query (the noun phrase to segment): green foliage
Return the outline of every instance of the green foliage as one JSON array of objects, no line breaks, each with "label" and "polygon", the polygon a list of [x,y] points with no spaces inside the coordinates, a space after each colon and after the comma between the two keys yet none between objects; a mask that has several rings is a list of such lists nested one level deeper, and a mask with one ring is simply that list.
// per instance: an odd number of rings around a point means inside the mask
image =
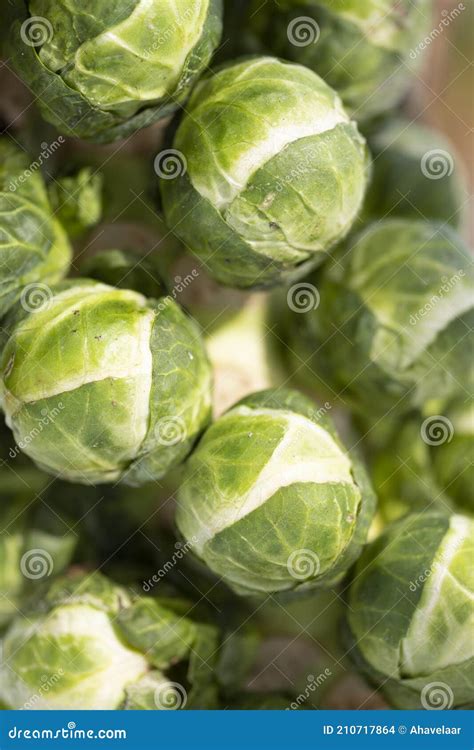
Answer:
[{"label": "green foliage", "polygon": [[273,54],[303,65],[316,72],[339,93],[345,105],[356,119],[367,119],[394,107],[406,92],[410,82],[410,74],[419,66],[414,48],[428,28],[432,0],[404,0],[400,3],[394,3],[390,0],[287,0],[271,0],[263,4],[256,0],[251,4],[246,32],[246,46],[256,52]]},{"label": "green foliage", "polygon": [[333,261],[308,280],[319,293],[320,305],[306,312],[292,312],[284,323],[288,346],[296,353],[300,376],[317,388],[325,388],[367,419],[388,418],[417,407],[429,413],[440,413],[446,403],[473,390],[473,367],[469,344],[474,318],[473,298],[474,280],[470,256],[460,237],[447,227],[420,221],[389,220],[371,225],[339,249]]},{"label": "green foliage", "polygon": [[120,0],[112,5],[105,3],[96,4],[86,12],[78,0],[72,2],[45,0],[14,0],[9,10],[11,26],[7,51],[13,65],[30,89],[38,93],[38,103],[43,116],[65,134],[100,142],[114,141],[171,114],[185,101],[194,82],[207,65],[221,34],[221,0],[201,0],[197,2],[162,0]]},{"label": "green foliage", "polygon": [[178,496],[177,526],[197,555],[239,594],[260,594],[309,588],[315,586],[330,587],[343,577],[360,552],[374,511],[374,497],[364,472],[356,457],[349,456],[330,421],[313,402],[296,392],[279,389],[261,392],[244,398],[210,427],[189,459]]},{"label": "green foliage", "polygon": [[34,304],[36,295],[41,295],[45,285],[58,281],[67,273],[71,258],[71,248],[63,228],[54,216],[38,163],[30,159],[25,152],[7,137],[0,137],[0,316],[5,315],[27,286],[27,302]]},{"label": "green foliage", "polygon": [[[376,681],[395,707],[416,709],[434,707],[452,708],[461,707],[471,702],[474,688],[473,679],[474,645],[472,634],[474,615],[472,604],[474,585],[472,564],[474,531],[474,521],[464,516],[425,512],[419,515],[411,515],[389,527],[382,536],[366,548],[358,561],[349,595],[347,617],[353,655],[359,665]],[[431,692],[437,683],[442,695]]]},{"label": "green foliage", "polygon": [[[98,573],[85,574],[80,573],[56,581],[47,594],[44,603],[29,609],[27,616],[18,616],[7,631],[2,642],[5,665],[0,671],[0,698],[10,708],[75,709],[145,709],[162,710],[191,707],[197,699],[202,707],[217,707],[215,667],[218,661],[219,636],[216,628],[177,612],[167,600],[136,597]],[[177,665],[183,666],[182,683],[173,679]],[[46,688],[43,675],[49,675]]]},{"label": "green foliage", "polygon": [[170,299],[150,300],[133,291],[117,289],[91,280],[78,280],[59,284],[41,307],[30,313],[19,307],[9,324],[9,334],[0,359],[2,400],[6,418],[18,444],[41,468],[62,478],[83,483],[113,482],[119,479],[135,486],[156,479],[185,457],[208,420],[210,409],[210,376],[209,367],[196,324]]},{"label": "green foliage", "polygon": [[345,112],[337,95],[322,79],[307,69],[268,57],[241,61],[220,70],[196,85],[172,144],[180,163],[173,178],[163,178],[161,188],[165,219],[182,241],[203,260],[209,272],[221,283],[239,287],[267,287],[298,276],[323,261],[330,246],[343,237],[351,226],[361,205],[367,180],[368,164],[365,142]]},{"label": "green foliage", "polygon": [[457,229],[462,224],[468,193],[460,163],[455,157],[452,145],[438,132],[417,123],[396,119],[388,122],[367,139],[373,159],[372,173],[361,217],[364,222],[388,218],[424,219],[448,223]]},{"label": "green foliage", "polygon": [[85,232],[99,222],[102,214],[102,188],[103,182],[102,175],[89,167],[84,167],[77,174],[56,179],[49,187],[49,196],[56,215],[68,232],[69,236],[74,237],[78,236]]}]

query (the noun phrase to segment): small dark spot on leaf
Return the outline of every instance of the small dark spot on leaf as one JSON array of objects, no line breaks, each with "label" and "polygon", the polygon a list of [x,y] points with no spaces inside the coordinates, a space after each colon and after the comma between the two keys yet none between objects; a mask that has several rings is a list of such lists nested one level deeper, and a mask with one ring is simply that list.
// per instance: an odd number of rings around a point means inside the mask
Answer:
[{"label": "small dark spot on leaf", "polygon": [[271,221],[273,222],[269,222],[269,226],[271,229],[275,229],[279,228],[279,225],[275,222]]}]

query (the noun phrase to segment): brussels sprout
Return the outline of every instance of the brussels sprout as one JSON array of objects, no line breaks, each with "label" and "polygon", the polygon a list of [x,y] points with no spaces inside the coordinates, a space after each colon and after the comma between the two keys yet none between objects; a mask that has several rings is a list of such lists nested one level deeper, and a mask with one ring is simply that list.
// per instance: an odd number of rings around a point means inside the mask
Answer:
[{"label": "brussels sprout", "polygon": [[357,119],[366,119],[394,107],[407,91],[417,54],[413,48],[429,25],[431,0],[402,0],[401,4],[389,0],[271,0],[265,3],[255,2],[250,7],[247,46],[254,51],[264,51],[306,66],[320,75],[327,83],[338,91],[346,106]]},{"label": "brussels sprout", "polygon": [[420,413],[389,420],[390,426],[385,435],[378,425],[368,427],[363,439],[371,477],[379,502],[379,510],[383,521],[393,521],[411,512],[429,509],[449,510],[457,507],[465,511],[474,511],[474,468],[473,464],[474,448],[474,417],[472,404],[454,403],[444,410],[443,414],[427,416]]},{"label": "brussels sprout", "polygon": [[374,509],[374,497],[364,471],[357,459],[348,455],[329,420],[313,402],[295,391],[269,390],[246,397],[215,422],[207,431],[187,463],[178,496],[177,525],[184,537],[193,541],[193,551],[236,592],[242,594],[258,594],[333,585],[343,577],[360,552]]},{"label": "brussels sprout", "polygon": [[98,253],[87,259],[81,264],[80,269],[82,275],[115,287],[125,289],[131,289],[141,293],[148,297],[158,298],[166,294],[164,284],[150,260],[140,258],[130,251],[116,250],[107,250]]},{"label": "brussels sprout", "polygon": [[71,237],[76,237],[85,232],[99,222],[102,212],[102,191],[103,181],[102,176],[99,172],[95,172],[89,167],[83,167],[77,174],[58,178],[49,186],[49,196],[57,217],[62,223]]},{"label": "brussels sprout", "polygon": [[0,137],[0,144],[0,316],[4,315],[26,289],[25,305],[33,307],[43,295],[46,285],[60,280],[67,272],[71,258],[71,248],[62,226],[53,216],[47,193],[38,165],[31,162],[27,155],[7,137]]},{"label": "brussels sprout", "polygon": [[436,482],[448,496],[452,498],[460,509],[474,513],[474,399],[466,403],[459,401],[449,405],[445,415],[438,415],[431,420],[427,418],[427,427],[435,428],[438,423],[442,429],[430,441],[430,454],[433,471]]},{"label": "brussels sprout", "polygon": [[185,457],[208,419],[210,407],[210,371],[196,324],[170,299],[150,300],[133,291],[117,289],[91,280],[66,281],[52,289],[52,297],[32,314],[18,307],[9,325],[9,336],[3,350],[0,365],[3,408],[18,445],[42,468],[65,479],[82,483],[112,482],[121,479],[127,484],[137,485],[163,476],[167,470]]},{"label": "brussels sprout", "polygon": [[373,419],[388,413],[405,412],[418,407],[435,414],[447,401],[472,389],[472,365],[469,343],[474,320],[473,296],[474,280],[470,256],[462,241],[450,228],[429,223],[399,219],[372,224],[342,248],[333,262],[307,281],[318,296],[319,305],[290,313],[286,326],[289,347],[295,352],[298,375],[318,387],[328,387],[355,411]]},{"label": "brussels sprout", "polygon": [[[45,518],[40,504],[32,502],[31,497],[25,497],[25,485],[29,488],[28,494],[34,497],[34,492],[44,486],[47,476],[33,469],[19,471],[16,489],[9,482],[8,502],[3,502],[0,511],[1,528],[0,541],[0,630],[15,616],[25,600],[30,596],[37,581],[60,574],[70,562],[77,542],[77,535],[73,532],[69,532],[67,524],[58,519],[56,524]],[[5,471],[0,471],[0,480],[3,484]],[[23,494],[17,495],[15,490]]]},{"label": "brussels sprout", "polygon": [[[3,665],[0,671],[0,699],[12,709],[177,709],[187,707],[215,707],[216,693],[213,665],[217,660],[218,630],[209,625],[192,619],[186,614],[192,607],[178,600],[134,596],[96,572],[89,575],[81,574],[57,580],[49,590],[44,600],[25,615],[15,619],[3,638]],[[178,665],[185,669],[183,682],[175,681],[173,671]]]},{"label": "brussels sprout", "polygon": [[325,259],[328,248],[349,230],[361,205],[367,180],[368,164],[365,142],[343,109],[338,96],[317,75],[302,67],[266,57],[241,61],[222,69],[196,86],[174,140],[174,147],[181,161],[174,178],[162,179],[163,209],[167,223],[192,251],[202,258],[210,274],[223,284],[240,287],[270,286],[295,275],[299,276]]},{"label": "brussels sprout", "polygon": [[439,133],[425,126],[401,120],[394,120],[389,122],[368,139],[373,161],[372,173],[361,217],[365,221],[396,217],[431,220],[448,223],[457,228],[462,222],[467,191],[460,163],[456,161],[452,145]]},{"label": "brussels sprout", "polygon": [[38,580],[58,574],[69,563],[77,541],[77,535],[71,531],[67,519],[61,520],[54,511],[49,513],[49,508],[37,499],[50,481],[48,475],[35,468],[13,443],[12,433],[2,424],[0,430],[0,629],[4,628],[32,592],[32,587]]},{"label": "brussels sprout", "polygon": [[17,72],[35,93],[43,116],[65,134],[99,142],[109,142],[126,136],[172,113],[185,101],[194,82],[207,65],[221,35],[221,13],[220,0],[176,0],[122,0],[112,5],[98,1],[88,4],[87,13],[78,0],[69,3],[46,0],[14,0],[10,10],[11,24],[8,54]]},{"label": "brussels sprout", "polygon": [[472,702],[474,693],[474,656],[473,557],[474,521],[464,516],[426,513],[418,515],[411,515],[393,525],[364,551],[357,564],[349,594],[347,616],[350,636],[353,642],[352,654],[362,668],[372,677],[395,707],[406,709],[429,708],[456,708]]}]

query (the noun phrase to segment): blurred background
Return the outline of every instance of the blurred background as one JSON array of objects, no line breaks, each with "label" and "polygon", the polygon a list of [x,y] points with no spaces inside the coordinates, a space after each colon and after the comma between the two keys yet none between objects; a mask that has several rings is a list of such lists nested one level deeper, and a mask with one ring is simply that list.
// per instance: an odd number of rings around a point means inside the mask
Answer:
[{"label": "blurred background", "polygon": [[467,173],[470,193],[469,223],[466,229],[468,239],[472,245],[474,234],[473,199],[474,163],[474,66],[473,62],[474,38],[474,3],[470,0],[460,3],[453,0],[437,0],[432,29],[437,29],[444,19],[448,19],[454,9],[458,8],[462,11],[442,29],[429,45],[422,69],[414,79],[414,85],[406,105],[407,112],[412,119],[416,118],[443,132],[453,144]]}]

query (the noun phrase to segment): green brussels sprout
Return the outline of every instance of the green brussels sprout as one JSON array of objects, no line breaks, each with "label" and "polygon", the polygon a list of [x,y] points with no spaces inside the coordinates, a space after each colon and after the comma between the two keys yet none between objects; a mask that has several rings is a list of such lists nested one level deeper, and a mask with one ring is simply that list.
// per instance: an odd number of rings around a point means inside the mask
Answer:
[{"label": "green brussels sprout", "polygon": [[295,352],[298,376],[318,388],[327,388],[355,411],[375,419],[390,412],[391,416],[417,408],[434,414],[448,401],[472,389],[473,371],[469,343],[474,321],[473,293],[474,279],[470,256],[460,237],[448,227],[424,222],[398,219],[374,223],[352,239],[320,273],[309,278],[306,286],[319,302],[299,309],[294,303],[285,325],[288,347]]},{"label": "green brussels sprout", "polygon": [[[143,709],[156,710],[215,707],[216,693],[214,669],[219,643],[217,629],[207,623],[194,620],[187,614],[193,607],[180,599],[156,598],[135,596],[98,573],[80,574],[56,580],[43,599],[13,621],[2,640],[3,665],[0,669],[0,699],[11,709]],[[182,667],[177,680],[174,676],[177,667]]]},{"label": "green brussels sprout", "polygon": [[102,196],[103,178],[99,172],[94,172],[91,167],[84,167],[76,174],[55,179],[49,187],[49,195],[55,214],[67,230],[70,237],[76,237],[82,234],[98,223],[102,214]]},{"label": "green brussels sprout", "polygon": [[429,25],[431,0],[402,0],[401,4],[389,0],[271,0],[263,4],[256,1],[250,6],[246,45],[251,50],[273,54],[303,65],[316,72],[339,93],[346,107],[358,119],[367,119],[394,107],[407,91],[410,81],[410,73],[416,69],[417,52],[414,48]]},{"label": "green brussels sprout", "polygon": [[194,552],[238,594],[248,594],[300,590],[316,586],[331,587],[343,577],[360,552],[374,511],[374,497],[363,467],[343,447],[331,422],[313,402],[295,391],[267,390],[247,397],[233,407],[207,430],[186,466],[178,494],[177,525],[186,540],[192,540]]},{"label": "green brussels sprout", "polygon": [[221,0],[200,0],[194,3],[187,0],[122,0],[112,5],[98,1],[88,4],[87,13],[79,0],[67,3],[48,0],[15,0],[11,3],[8,54],[15,69],[36,96],[42,115],[65,134],[98,142],[110,142],[128,135],[174,112],[186,99],[195,80],[206,67],[221,35]]},{"label": "green brussels sprout", "polygon": [[[9,481],[8,502],[3,502],[0,511],[1,530],[0,535],[0,629],[4,628],[31,594],[37,581],[55,576],[62,572],[70,562],[77,542],[76,533],[68,531],[68,526],[60,521],[55,525],[41,513],[41,504],[32,502],[32,496],[46,484],[47,476],[35,469],[19,470],[15,489]],[[0,480],[4,489],[5,470],[1,470]],[[25,493],[24,486],[29,488],[29,493],[17,495],[16,492]]]},{"label": "green brussels sprout", "polygon": [[374,680],[395,707],[404,709],[435,708],[458,708],[472,702],[474,693],[474,653],[473,560],[474,521],[464,516],[433,513],[408,516],[394,524],[364,550],[357,564],[348,598],[347,621],[353,656],[358,664]]},{"label": "green brussels sprout", "polygon": [[38,496],[42,494],[50,480],[49,476],[34,467],[13,442],[11,433],[4,425],[0,425],[0,630],[4,628],[31,594],[39,579],[58,575],[70,561],[76,545],[77,534],[71,530],[67,519],[63,520],[58,517],[55,511],[49,512],[49,506],[39,501]]},{"label": "green brussels sprout", "polygon": [[157,271],[149,260],[140,258],[130,251],[118,250],[105,250],[87,258],[80,266],[81,275],[118,288],[134,290],[143,294],[148,297],[158,298],[166,294],[165,286]]},{"label": "green brussels sprout", "polygon": [[393,521],[411,512],[420,512],[426,509],[458,509],[474,512],[474,417],[472,401],[467,404],[461,401],[450,405],[440,414],[428,416],[418,413],[390,420],[390,428],[383,434],[384,428],[380,429],[378,425],[365,426],[363,439],[370,474],[379,502],[378,508],[383,522]]},{"label": "green brussels sprout", "polygon": [[0,316],[4,315],[21,295],[25,295],[24,304],[33,308],[47,292],[47,285],[60,280],[67,273],[72,253],[69,242],[62,226],[53,215],[47,192],[37,163],[31,161],[23,151],[6,136],[0,138],[0,245],[1,249],[0,268]]},{"label": "green brussels sprout", "polygon": [[337,94],[310,70],[269,57],[240,61],[199,82],[190,99],[173,143],[177,162],[175,171],[160,182],[165,220],[185,244],[203,260],[209,273],[222,283],[239,287],[270,286],[299,275],[323,261],[330,246],[348,232],[361,206],[368,175],[368,162],[365,141],[345,112]]},{"label": "green brussels sprout", "polygon": [[210,371],[197,326],[171,299],[150,300],[133,291],[117,289],[91,280],[71,280],[52,288],[52,296],[32,314],[18,306],[9,323],[9,333],[0,362],[2,401],[7,423],[13,431],[18,445],[43,469],[62,478],[81,483],[113,482],[120,479],[129,484],[138,485],[160,477],[185,457],[208,420],[210,408]]},{"label": "green brussels sprout", "polygon": [[361,217],[366,222],[384,218],[406,218],[430,220],[447,223],[457,228],[462,224],[467,191],[461,165],[456,161],[452,146],[440,133],[422,125],[402,120],[392,120],[367,138],[373,159],[372,173]]},{"label": "green brussels sprout", "polygon": [[438,431],[431,437],[430,446],[431,462],[435,479],[438,485],[448,496],[453,498],[456,505],[465,512],[474,513],[474,400],[472,399],[467,403],[460,401],[450,405],[446,412],[446,416],[438,415],[431,420],[427,419],[426,427],[431,427],[431,433],[438,423]]}]

